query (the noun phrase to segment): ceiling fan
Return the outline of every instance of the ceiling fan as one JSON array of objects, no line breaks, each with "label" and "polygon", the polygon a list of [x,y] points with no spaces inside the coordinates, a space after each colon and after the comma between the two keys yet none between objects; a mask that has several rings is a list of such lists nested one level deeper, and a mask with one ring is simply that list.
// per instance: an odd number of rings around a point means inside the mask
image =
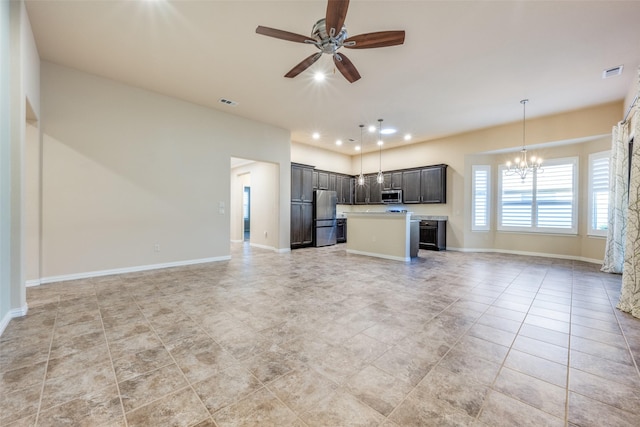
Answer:
[{"label": "ceiling fan", "polygon": [[386,31],[367,33],[349,37],[344,23],[349,5],[349,0],[328,0],[325,18],[318,20],[314,26],[310,37],[272,28],[261,26],[256,27],[256,33],[267,36],[294,42],[311,44],[317,47],[320,51],[309,56],[290,70],[284,77],[294,78],[313,64],[325,53],[333,56],[333,60],[337,68],[348,81],[352,83],[362,78],[358,71],[351,61],[342,53],[337,52],[340,48],[363,49],[385,47],[404,44],[405,31]]}]

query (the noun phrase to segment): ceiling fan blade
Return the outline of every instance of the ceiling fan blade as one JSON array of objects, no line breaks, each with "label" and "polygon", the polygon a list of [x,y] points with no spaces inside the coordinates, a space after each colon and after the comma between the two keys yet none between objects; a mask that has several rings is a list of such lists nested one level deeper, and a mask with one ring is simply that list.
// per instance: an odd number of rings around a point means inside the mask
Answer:
[{"label": "ceiling fan blade", "polygon": [[285,77],[291,78],[295,77],[314,63],[321,57],[322,53],[320,52],[311,55],[298,64],[287,73]]},{"label": "ceiling fan blade", "polygon": [[261,26],[256,27],[256,33],[259,34],[289,41],[303,43],[314,43],[316,42],[309,37],[293,33],[282,30]]},{"label": "ceiling fan blade", "polygon": [[[344,42],[343,46],[346,48],[356,49],[375,48],[399,45],[404,44],[405,35],[405,31],[382,31],[380,32],[375,32],[362,34],[347,38]],[[351,42],[356,42],[352,46]]]},{"label": "ceiling fan blade", "polygon": [[353,64],[344,54],[339,53],[335,53],[333,56],[334,63],[338,69],[349,82],[352,83],[360,79],[361,77],[355,66]]},{"label": "ceiling fan blade", "polygon": [[[338,34],[341,30],[344,24],[349,4],[349,0],[328,0],[325,23],[327,32],[330,36],[334,36]],[[332,35],[331,31],[332,27],[334,29],[334,33]]]}]

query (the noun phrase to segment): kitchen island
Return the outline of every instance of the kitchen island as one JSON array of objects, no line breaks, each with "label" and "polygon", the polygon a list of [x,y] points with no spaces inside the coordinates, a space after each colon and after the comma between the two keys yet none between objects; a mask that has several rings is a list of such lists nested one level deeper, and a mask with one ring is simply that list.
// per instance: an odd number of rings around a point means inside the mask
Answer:
[{"label": "kitchen island", "polygon": [[345,214],[348,218],[347,239],[347,253],[371,256],[400,261],[408,261],[417,256],[419,232],[419,220],[411,218],[411,212],[350,212]]}]

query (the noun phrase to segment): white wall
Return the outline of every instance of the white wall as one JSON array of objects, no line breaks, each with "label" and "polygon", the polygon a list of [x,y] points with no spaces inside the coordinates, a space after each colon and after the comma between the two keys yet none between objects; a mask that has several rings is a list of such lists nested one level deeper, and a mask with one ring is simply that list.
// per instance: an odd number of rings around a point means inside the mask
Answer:
[{"label": "white wall", "polygon": [[229,208],[221,215],[219,208],[221,201],[227,208],[230,203],[230,157],[250,158],[279,165],[278,194],[272,195],[278,217],[273,244],[278,249],[289,247],[290,136],[288,131],[192,104],[49,63],[44,62],[42,68],[43,114],[43,170],[42,269],[43,281],[57,280],[75,275],[89,275],[152,266],[229,258],[230,239]]},{"label": "white wall", "polygon": [[[4,329],[10,318],[26,314],[27,308],[26,302],[24,257],[25,247],[25,156],[27,109],[30,118],[35,124],[40,116],[39,57],[23,1],[1,1],[0,7],[0,112],[0,176],[1,197],[0,204],[0,334]],[[36,131],[36,140],[40,136]]]}]

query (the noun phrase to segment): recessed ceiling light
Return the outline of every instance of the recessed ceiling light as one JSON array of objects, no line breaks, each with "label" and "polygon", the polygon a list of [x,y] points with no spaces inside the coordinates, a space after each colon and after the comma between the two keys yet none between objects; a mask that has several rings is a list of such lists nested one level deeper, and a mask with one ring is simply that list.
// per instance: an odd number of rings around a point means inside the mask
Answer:
[{"label": "recessed ceiling light", "polygon": [[381,140],[378,140],[377,145],[379,146],[381,146],[385,143]]},{"label": "recessed ceiling light", "polygon": [[312,135],[312,138],[316,140],[318,140],[320,138],[320,134],[318,132],[314,132]]},{"label": "recessed ceiling light", "polygon": [[324,73],[320,72],[316,72],[314,75],[314,80],[319,81],[324,81],[326,76],[325,75]]},{"label": "recessed ceiling light", "polygon": [[360,151],[361,148],[358,144],[356,147],[355,145],[355,150],[358,151]]},{"label": "recessed ceiling light", "polygon": [[381,130],[381,134],[385,135],[389,135],[394,134],[398,131],[397,130],[393,128],[385,128]]},{"label": "recessed ceiling light", "polygon": [[342,144],[342,140],[339,139],[335,141],[336,145],[341,146]]},{"label": "recessed ceiling light", "polygon": [[371,133],[375,132],[377,128],[373,125],[371,125],[368,127],[368,131]]},{"label": "recessed ceiling light", "polygon": [[412,135],[410,134],[405,134],[404,136],[404,140],[407,141],[408,141],[412,139]]}]

